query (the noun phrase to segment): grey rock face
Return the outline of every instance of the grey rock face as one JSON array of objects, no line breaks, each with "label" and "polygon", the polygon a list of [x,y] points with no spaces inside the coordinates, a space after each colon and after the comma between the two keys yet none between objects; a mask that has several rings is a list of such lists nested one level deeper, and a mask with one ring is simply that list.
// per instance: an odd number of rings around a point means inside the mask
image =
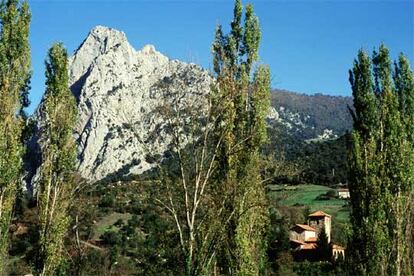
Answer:
[{"label": "grey rock face", "polygon": [[124,33],[113,29],[97,26],[91,31],[86,39],[69,61],[69,73],[70,87],[78,102],[79,117],[75,132],[75,137],[78,142],[79,172],[85,178],[91,181],[101,180],[112,175],[122,176],[132,174],[139,174],[155,166],[146,159],[147,154],[163,154],[168,144],[168,136],[162,128],[163,120],[157,113],[156,109],[165,103],[165,94],[172,90],[183,89],[187,101],[195,105],[202,105],[199,96],[208,93],[212,79],[207,72],[198,66],[170,59],[155,50],[154,46],[148,45],[137,51],[129,44]]}]

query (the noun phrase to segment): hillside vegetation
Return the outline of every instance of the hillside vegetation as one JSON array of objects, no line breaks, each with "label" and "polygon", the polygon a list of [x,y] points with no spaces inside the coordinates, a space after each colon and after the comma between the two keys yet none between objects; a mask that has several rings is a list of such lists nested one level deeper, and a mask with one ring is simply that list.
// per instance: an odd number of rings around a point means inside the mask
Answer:
[{"label": "hillside vegetation", "polygon": [[[299,115],[300,119],[305,123],[301,136],[305,139],[310,139],[316,137],[324,132],[325,129],[332,130],[334,134],[340,136],[352,128],[352,118],[348,109],[353,107],[352,97],[333,96],[321,94],[309,95],[292,92],[278,89],[274,89],[271,94],[271,102],[273,107],[279,112],[281,107],[283,108],[285,113],[288,112]],[[282,113],[280,117],[284,117]]]}]

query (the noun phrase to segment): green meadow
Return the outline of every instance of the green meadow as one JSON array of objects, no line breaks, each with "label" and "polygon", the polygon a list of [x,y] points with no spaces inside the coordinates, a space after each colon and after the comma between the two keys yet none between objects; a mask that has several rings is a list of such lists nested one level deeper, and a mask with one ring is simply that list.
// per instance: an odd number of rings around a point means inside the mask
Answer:
[{"label": "green meadow", "polygon": [[300,185],[291,186],[285,185],[269,185],[268,188],[271,200],[277,200],[280,206],[302,206],[309,207],[311,212],[320,210],[331,215],[334,222],[341,223],[349,223],[349,206],[347,200],[337,198],[323,199],[319,199],[318,196],[326,194],[329,191],[333,189],[326,186],[306,184],[302,184]]}]

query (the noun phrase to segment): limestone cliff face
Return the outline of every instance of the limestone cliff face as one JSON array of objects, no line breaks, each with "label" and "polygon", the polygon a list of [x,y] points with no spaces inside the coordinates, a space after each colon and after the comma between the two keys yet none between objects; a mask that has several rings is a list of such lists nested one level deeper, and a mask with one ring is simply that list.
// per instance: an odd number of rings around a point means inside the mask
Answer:
[{"label": "limestone cliff face", "polygon": [[[133,174],[139,174],[146,171],[154,166],[147,159],[148,154],[164,154],[170,138],[163,128],[163,119],[156,111],[159,106],[166,104],[166,94],[178,89],[183,90],[186,100],[196,106],[201,105],[200,96],[208,93],[211,81],[209,74],[199,66],[170,59],[155,50],[154,46],[148,45],[137,51],[129,44],[124,33],[107,27],[97,26],[92,30],[76,52],[69,60],[69,74],[70,88],[77,99],[79,115],[78,121],[75,131],[75,137],[78,142],[79,173],[85,178],[91,181],[101,180],[113,175],[122,176]],[[42,118],[38,118],[38,124],[41,125]]]},{"label": "limestone cliff face", "polygon": [[[124,33],[107,27],[96,26],[69,60],[69,76],[70,88],[77,100],[79,116],[75,131],[75,137],[78,143],[78,169],[81,176],[93,182],[110,178],[116,179],[123,176],[140,174],[154,167],[150,155],[163,155],[170,143],[171,137],[165,127],[165,119],[160,114],[159,110],[166,105],[175,108],[179,105],[191,106],[197,110],[203,111],[207,94],[213,80],[206,70],[194,64],[189,64],[176,60],[172,60],[155,50],[154,46],[148,45],[137,51],[130,45]],[[272,106],[269,111],[268,119],[269,127],[277,129],[296,140],[323,141],[343,134],[343,123],[350,120],[347,107],[351,99],[341,97],[321,96],[308,96],[287,92],[273,91],[272,96]],[[38,155],[40,145],[35,136],[29,146],[35,154],[30,157],[27,179],[36,181],[36,169],[41,162]],[[321,115],[311,111],[318,110],[319,102],[332,108]],[[39,132],[43,120],[40,112],[36,112],[35,117]],[[338,118],[338,114],[345,118],[338,124],[330,122],[329,117]],[[279,141],[281,137],[272,137],[274,132],[270,132],[270,140]],[[174,98],[178,92],[180,99]],[[338,127],[332,131],[333,125]]]}]

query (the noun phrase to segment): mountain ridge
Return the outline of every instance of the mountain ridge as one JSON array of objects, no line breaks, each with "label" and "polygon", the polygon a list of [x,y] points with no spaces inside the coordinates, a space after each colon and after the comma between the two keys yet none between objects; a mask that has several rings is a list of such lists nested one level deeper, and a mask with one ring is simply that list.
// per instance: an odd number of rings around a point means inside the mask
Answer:
[{"label": "mountain ridge", "polygon": [[[93,182],[119,172],[123,174],[139,174],[150,169],[155,166],[145,160],[149,150],[154,154],[163,154],[168,144],[168,136],[163,128],[162,119],[154,112],[163,102],[167,94],[178,88],[173,86],[180,80],[193,80],[184,88],[186,100],[198,107],[202,102],[196,100],[197,95],[207,93],[210,86],[211,78],[201,67],[176,60],[172,60],[156,51],[154,46],[148,45],[137,51],[130,45],[124,33],[107,27],[98,26],[93,28],[73,56],[69,57],[69,81],[70,89],[77,99],[78,109],[78,121],[76,125],[74,134],[78,144],[78,158],[79,162],[78,171],[82,177]],[[37,113],[38,130],[44,119]],[[159,88],[166,82],[171,86],[165,91]],[[148,142],[148,136],[152,135],[154,139]]]},{"label": "mountain ridge", "polygon": [[349,109],[353,109],[352,97],[338,96],[334,96],[319,94],[311,95],[278,89],[273,89],[271,95],[272,107],[280,113],[285,113],[284,120],[290,123],[286,125],[289,129],[289,124],[296,127],[301,133],[292,134],[302,139],[314,139],[325,135],[327,139],[340,136],[352,128],[352,118]]},{"label": "mountain ridge", "polygon": [[[79,115],[74,134],[78,144],[79,173],[84,178],[93,182],[108,178],[140,174],[154,167],[146,158],[149,153],[162,156],[167,148],[170,138],[163,126],[163,120],[155,111],[163,104],[172,104],[166,101],[167,96],[180,90],[185,102],[202,111],[204,95],[208,93],[213,79],[207,70],[195,64],[172,60],[157,51],[153,45],[147,45],[136,51],[128,41],[125,33],[112,28],[97,26],[91,30],[80,46],[69,59],[69,80],[70,88],[77,101]],[[340,127],[336,124],[327,122],[318,125],[318,117],[326,117],[326,114],[318,115],[316,105],[326,102],[324,96],[311,104],[316,108],[305,108],[304,102],[312,97],[275,89],[272,93],[272,106],[268,118],[269,126],[281,129],[293,137],[302,141],[316,138],[321,135],[321,140],[339,137],[348,126]],[[342,98],[328,96],[328,103],[339,102],[343,108]],[[343,111],[335,111],[334,104],[328,108],[328,112],[339,114],[342,119]],[[44,119],[36,112],[38,131]],[[294,103],[299,96],[302,105]],[[326,138],[325,129],[330,131]],[[270,139],[279,139],[271,135]]]}]

